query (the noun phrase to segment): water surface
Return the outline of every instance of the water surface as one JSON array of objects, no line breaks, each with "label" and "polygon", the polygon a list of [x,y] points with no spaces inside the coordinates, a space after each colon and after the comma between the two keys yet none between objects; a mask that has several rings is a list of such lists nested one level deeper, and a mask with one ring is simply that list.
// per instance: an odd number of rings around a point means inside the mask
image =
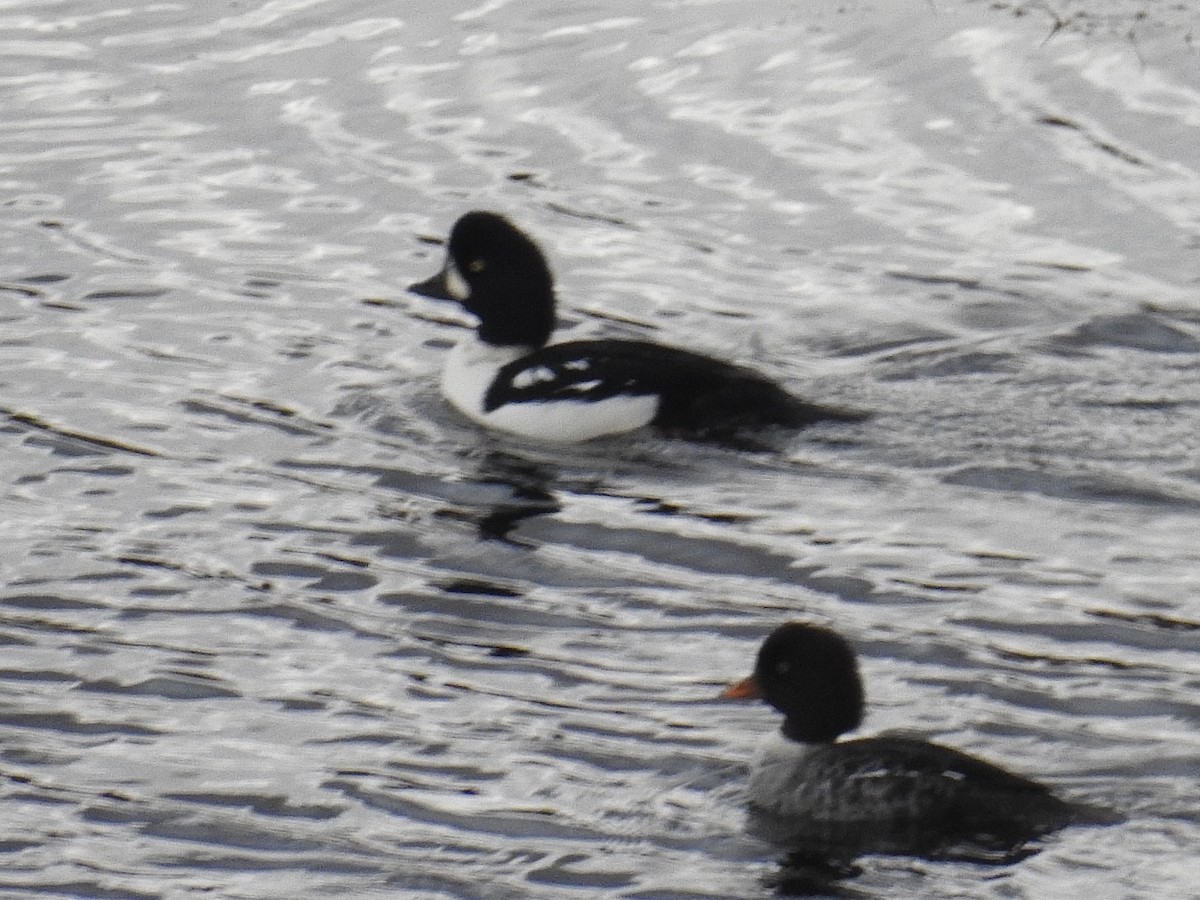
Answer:
[{"label": "water surface", "polygon": [[[781,853],[745,832],[742,791],[754,746],[777,723],[768,709],[713,703],[720,686],[748,671],[760,638],[789,617],[833,624],[860,647],[872,706],[866,729],[913,728],[1128,813],[1122,826],[1061,832],[1029,859],[1001,866],[871,856],[841,888],[861,897],[1195,897],[1200,665],[1200,308],[1197,299],[1200,89],[1194,52],[1178,19],[1056,30],[1043,14],[940,3],[869,7],[718,0],[646,4],[448,3],[426,8],[361,0],[113,6],[83,0],[0,7],[0,454],[6,474],[0,523],[0,773],[5,787],[0,888],[7,895],[91,897],[769,897]],[[876,411],[864,426],[817,428],[758,455],[636,437],[561,451],[494,439],[457,418],[436,395],[437,371],[468,319],[402,289],[440,264],[438,238],[469,207],[506,211],[544,244],[558,275],[564,327],[682,344],[753,363],[803,395]]]}]

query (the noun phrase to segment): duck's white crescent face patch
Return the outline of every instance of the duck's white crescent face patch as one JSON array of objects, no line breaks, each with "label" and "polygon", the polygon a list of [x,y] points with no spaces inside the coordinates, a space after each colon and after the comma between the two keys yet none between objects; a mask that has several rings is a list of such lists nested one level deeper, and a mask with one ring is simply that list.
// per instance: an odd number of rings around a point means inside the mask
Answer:
[{"label": "duck's white crescent face patch", "polygon": [[463,302],[470,297],[470,287],[460,273],[452,260],[448,260],[444,272],[444,283],[449,294],[457,301]]}]

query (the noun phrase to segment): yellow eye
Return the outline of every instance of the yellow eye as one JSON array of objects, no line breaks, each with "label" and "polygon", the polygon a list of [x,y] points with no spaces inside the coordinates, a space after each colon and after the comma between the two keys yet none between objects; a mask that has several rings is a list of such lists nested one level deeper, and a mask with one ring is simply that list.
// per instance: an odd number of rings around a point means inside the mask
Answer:
[{"label": "yellow eye", "polygon": [[483,271],[486,267],[486,261],[482,259],[474,259],[468,265],[468,270],[472,273],[477,274]]}]

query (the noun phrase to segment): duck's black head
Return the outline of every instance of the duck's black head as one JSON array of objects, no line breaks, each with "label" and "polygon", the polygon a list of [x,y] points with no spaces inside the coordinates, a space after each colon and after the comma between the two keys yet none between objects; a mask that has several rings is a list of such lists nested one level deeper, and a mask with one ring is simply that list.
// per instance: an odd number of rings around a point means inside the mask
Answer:
[{"label": "duck's black head", "polygon": [[553,279],[544,256],[532,240],[503,216],[492,212],[474,211],[465,214],[454,224],[449,237],[446,263],[442,271],[425,281],[410,285],[410,290],[428,297],[456,300],[481,321],[478,330],[480,339],[494,345],[540,346],[546,343],[555,326]]},{"label": "duck's black head", "polygon": [[769,635],[759,650],[753,675],[728,689],[723,696],[735,698],[759,697],[784,714],[783,732],[789,738],[807,743],[830,742],[859,725],[863,716],[864,692],[854,652],[846,640],[832,630],[805,623],[793,622],[781,626]]}]

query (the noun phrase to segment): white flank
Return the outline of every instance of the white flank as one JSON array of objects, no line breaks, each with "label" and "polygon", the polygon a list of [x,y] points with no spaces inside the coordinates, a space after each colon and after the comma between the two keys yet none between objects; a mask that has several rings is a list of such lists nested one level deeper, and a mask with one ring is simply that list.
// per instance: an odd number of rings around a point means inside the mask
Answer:
[{"label": "white flank", "polygon": [[551,442],[581,442],[605,435],[630,431],[650,423],[657,411],[658,399],[652,396],[621,396],[593,402],[562,400],[547,402],[510,403],[490,412],[484,412],[483,400],[499,369],[508,363],[527,354],[527,348],[492,346],[474,339],[467,339],[455,347],[449,355],[442,377],[442,393],[451,404],[463,414],[480,425],[537,440]]}]

